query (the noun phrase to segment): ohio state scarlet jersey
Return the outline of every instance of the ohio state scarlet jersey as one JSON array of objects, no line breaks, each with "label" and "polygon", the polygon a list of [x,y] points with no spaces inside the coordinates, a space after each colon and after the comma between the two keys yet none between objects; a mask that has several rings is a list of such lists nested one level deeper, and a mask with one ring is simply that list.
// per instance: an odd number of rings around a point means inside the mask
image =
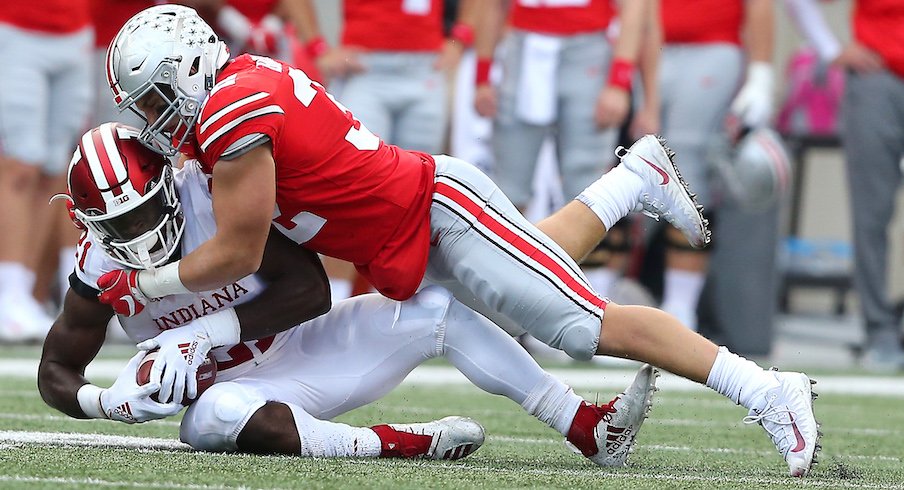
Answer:
[{"label": "ohio state scarlet jersey", "polygon": [[195,150],[205,172],[212,173],[221,156],[233,154],[256,135],[269,137],[276,166],[276,213],[273,220],[277,228],[288,237],[314,251],[354,263],[362,273],[383,295],[402,301],[415,293],[425,272],[429,247],[429,212],[434,186],[435,163],[430,155],[404,150],[385,143],[356,120],[351,113],[301,70],[268,58],[244,55],[232,61],[222,72],[204,104],[195,131]]},{"label": "ohio state scarlet jersey", "polygon": [[855,39],[867,47],[876,51],[882,58],[885,65],[899,77],[904,77],[904,4],[896,0],[859,0],[854,3],[853,22],[853,34]]},{"label": "ohio state scarlet jersey", "polygon": [[526,31],[559,35],[572,35],[603,30],[607,28],[615,12],[610,4],[610,0],[513,0],[511,4],[509,22],[514,28]]},{"label": "ohio state scarlet jersey", "polygon": [[343,5],[344,20],[341,41],[343,45],[354,46],[370,50],[393,51],[438,51],[442,46],[444,40],[442,20],[443,14],[443,0],[344,0]]},{"label": "ohio state scarlet jersey", "polygon": [[741,41],[740,35],[744,18],[744,0],[661,0],[661,18],[665,43],[719,43],[724,42],[740,45]]},{"label": "ohio state scarlet jersey", "polygon": [[[119,316],[119,321],[130,338],[136,343],[154,337],[163,331],[184,325],[202,316],[247,302],[262,292],[266,286],[254,274],[217,290],[188,294],[180,294],[151,300],[142,312],[132,317]],[[175,183],[186,218],[184,232],[181,243],[182,255],[188,254],[215,234],[216,228],[208,185],[209,177],[202,173],[197,162],[187,161],[184,168],[175,172]],[[213,349],[212,353],[218,364],[218,380],[229,380],[241,374],[254,365],[250,360],[261,360],[285,342],[288,331],[265,338]],[[110,259],[97,245],[89,233],[85,233],[77,246],[75,273],[79,280],[91,288],[98,289],[97,280],[103,274],[123,267]]]}]

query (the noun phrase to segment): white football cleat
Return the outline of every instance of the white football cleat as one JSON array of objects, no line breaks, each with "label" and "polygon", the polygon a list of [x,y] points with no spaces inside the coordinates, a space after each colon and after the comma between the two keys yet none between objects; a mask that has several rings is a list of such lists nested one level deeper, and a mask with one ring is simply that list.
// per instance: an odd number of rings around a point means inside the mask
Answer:
[{"label": "white football cleat", "polygon": [[818,451],[822,448],[819,444],[821,433],[813,411],[813,401],[818,395],[811,390],[814,382],[806,374],[780,371],[770,371],[781,384],[765,393],[766,403],[762,410],[751,409],[748,416],[744,418],[744,424],[758,423],[766,430],[778,450],[788,464],[790,476],[802,477],[807,475],[817,460]]},{"label": "white football cleat", "polygon": [[606,467],[624,467],[640,427],[651,410],[656,380],[659,376],[659,371],[650,365],[645,363],[640,369],[631,385],[622,393],[606,404],[601,406],[583,402],[575,416],[565,442],[567,446],[577,453],[583,455],[598,465]]},{"label": "white football cleat", "polygon": [[628,150],[619,146],[615,153],[626,168],[643,179],[645,185],[639,201],[639,211],[657,220],[663,218],[684,234],[691,246],[701,248],[710,242],[711,233],[708,227],[708,222],[702,215],[703,207],[696,202],[695,195],[690,192],[687,182],[683,179],[674,162],[675,153],[665,145],[664,138],[652,135],[646,135],[633,144]]},{"label": "white football cleat", "polygon": [[455,460],[463,458],[476,451],[484,443],[485,435],[483,427],[473,419],[459,416],[450,416],[432,422],[404,424],[390,424],[371,428],[378,434],[382,442],[383,451],[382,457],[421,458],[439,460]]}]

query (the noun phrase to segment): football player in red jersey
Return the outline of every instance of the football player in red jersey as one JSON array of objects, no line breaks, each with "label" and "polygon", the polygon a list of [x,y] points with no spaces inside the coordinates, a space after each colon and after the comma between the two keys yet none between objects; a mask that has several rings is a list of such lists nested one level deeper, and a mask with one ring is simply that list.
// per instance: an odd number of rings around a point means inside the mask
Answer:
[{"label": "football player in red jersey", "polygon": [[[434,422],[354,427],[329,421],[336,416],[383,397],[426,359],[444,357],[484,391],[505,396],[562,434],[583,455],[602,466],[622,466],[651,404],[657,372],[646,365],[626,391],[604,406],[587,403],[570,388],[541,369],[516,341],[437,286],[429,286],[401,304],[373,293],[336,304],[327,314],[330,293],[315,253],[299,249],[279,232],[270,234],[260,270],[222,289],[164,297],[147,305],[138,315],[118,317],[128,336],[146,350],[175,337],[193,339],[185,350],[194,354],[155,360],[149,384],[136,385],[136,370],[146,351],[138,353],[109,389],[88,383],[83,372],[102,344],[113,309],[97,300],[98,278],[107,271],[124,265],[141,269],[164,264],[195,249],[216,231],[207,176],[193,159],[174,172],[163,157],[139,144],[136,129],[109,123],[86,133],[69,167],[69,197],[75,222],[88,231],[82,238],[64,310],[48,336],[39,371],[39,390],[48,404],[74,417],[107,418],[131,424],[173,415],[183,407],[149,398],[160,389],[159,400],[183,399],[182,381],[172,393],[164,380],[174,364],[188,365],[193,372],[208,353],[217,361],[216,382],[191,405],[181,423],[180,438],[196,449],[317,456],[464,458],[483,443],[483,429],[471,419],[451,416]],[[230,321],[242,324],[242,338],[225,339]],[[184,392],[193,399],[197,390],[189,385]]]},{"label": "football player in red jersey", "polygon": [[[668,221],[686,233],[690,243],[702,247],[709,239],[706,223],[661,140],[649,135],[621,153],[621,164],[592,184],[540,229],[528,222],[491,180],[470,164],[447,156],[433,156],[385,144],[302,71],[266,58],[241,56],[233,60],[210,28],[189,7],[161,6],[148,9],[128,21],[109,48],[107,74],[117,105],[140,112],[148,121],[138,139],[164,154],[186,153],[197,158],[203,170],[212,175],[213,208],[218,228],[212,238],[178,261],[150,270],[116,270],[99,277],[100,299],[118,311],[137,311],[152,298],[221,287],[258,270],[271,223],[287,237],[313,251],[352,262],[385,297],[402,300],[412,297],[424,279],[449,289],[456,298],[511,332],[524,331],[580,360],[606,354],[641,360],[709,386],[751,410],[751,419],[763,424],[796,476],[808,472],[816,449],[817,426],[812,410],[810,383],[804,374],[769,372],[686,329],[675,318],[656,309],[612,304],[589,288],[574,259],[584,256],[579,244],[591,239],[594,246],[613,223],[635,208]],[[237,322],[231,337],[240,336]]]}]

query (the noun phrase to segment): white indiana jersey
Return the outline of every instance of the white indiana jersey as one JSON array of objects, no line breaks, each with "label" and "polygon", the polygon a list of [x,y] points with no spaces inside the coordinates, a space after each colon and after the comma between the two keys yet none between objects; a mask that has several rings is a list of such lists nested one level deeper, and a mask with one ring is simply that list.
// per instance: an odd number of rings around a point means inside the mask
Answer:
[{"label": "white indiana jersey", "polygon": [[[216,290],[187,294],[172,295],[164,298],[152,299],[141,313],[132,317],[118,316],[119,321],[130,338],[136,342],[151,338],[166,330],[183,326],[200,317],[247,302],[264,290],[265,284],[255,275],[251,275]],[[202,173],[196,160],[188,160],[182,169],[174,170],[175,184],[186,220],[180,249],[182,257],[187,255],[215,234],[216,228],[209,185],[209,176]],[[253,359],[258,362],[269,355],[285,342],[286,336],[285,332],[273,336],[215,349],[211,351],[218,364],[218,379],[228,379],[239,375],[255,364],[246,362]],[[123,267],[110,259],[94,241],[94,237],[89,233],[85,233],[77,248],[75,272],[79,280],[94,289],[100,289],[97,284],[99,277],[108,272]]]}]

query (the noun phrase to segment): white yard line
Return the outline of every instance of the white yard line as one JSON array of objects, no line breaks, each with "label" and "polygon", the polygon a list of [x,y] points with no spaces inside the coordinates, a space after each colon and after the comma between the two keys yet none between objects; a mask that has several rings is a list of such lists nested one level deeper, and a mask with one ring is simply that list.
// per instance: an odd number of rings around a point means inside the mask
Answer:
[{"label": "white yard line", "polygon": [[[898,397],[904,397],[904,378],[885,376],[839,376],[818,376],[815,389],[818,393],[854,395],[880,395]],[[621,389],[631,383],[635,374],[635,370],[600,368],[598,369],[548,369],[547,371],[574,387],[580,389]],[[419,366],[407,377],[403,384],[418,386],[433,386],[467,385],[471,383],[459,372],[450,366]],[[0,376],[36,379],[38,360],[10,359],[0,361]],[[89,364],[86,374],[90,379],[114,379],[127,361],[102,359]],[[690,392],[708,390],[701,385],[664,372],[656,384],[664,391],[677,391]]]},{"label": "white yard line", "polygon": [[[0,449],[10,449],[22,444],[37,444],[59,446],[114,447],[132,449],[148,449],[172,452],[193,452],[189,446],[175,439],[129,436],[108,435],[89,433],[63,432],[5,431],[0,431]],[[653,445],[644,445],[641,440],[638,447],[645,450],[669,452],[692,452],[726,454],[742,454],[764,456],[773,456],[775,451],[763,451],[751,449],[723,448],[705,448],[685,446]],[[510,442],[522,444],[553,444],[558,445],[562,442],[553,438],[528,438],[490,435],[488,441]],[[902,461],[901,457],[849,454],[833,454],[834,457],[863,460],[898,462]],[[225,456],[217,453],[194,452],[198,457]]]},{"label": "white yard line", "polygon": [[253,487],[237,486],[207,485],[170,483],[160,483],[144,481],[114,481],[91,478],[62,478],[40,477],[17,475],[6,475],[0,474],[0,482],[15,484],[45,484],[50,483],[63,486],[70,485],[89,485],[119,487],[174,489],[201,490],[249,490]]}]

